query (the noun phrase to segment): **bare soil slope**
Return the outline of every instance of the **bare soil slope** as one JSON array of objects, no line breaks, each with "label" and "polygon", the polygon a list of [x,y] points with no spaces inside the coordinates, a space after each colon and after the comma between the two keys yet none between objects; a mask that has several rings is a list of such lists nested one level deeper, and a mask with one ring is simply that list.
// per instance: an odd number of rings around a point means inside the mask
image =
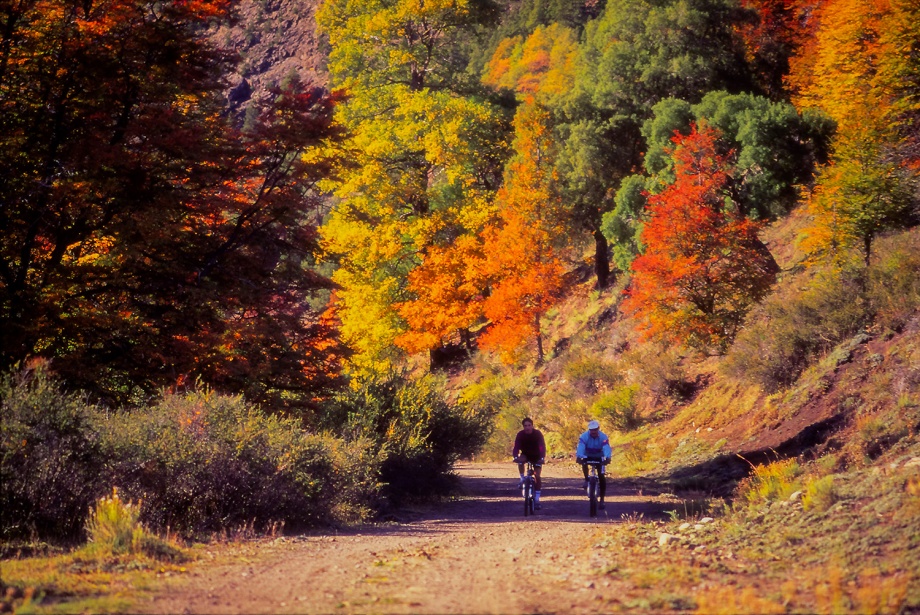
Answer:
[{"label": "bare soil slope", "polygon": [[525,520],[514,467],[510,464],[464,464],[457,467],[467,495],[417,515],[417,520],[364,528],[352,532],[294,538],[272,553],[254,558],[251,563],[202,568],[148,604],[136,605],[148,613],[524,613],[550,612],[597,613],[597,599],[614,588],[592,580],[600,563],[593,560],[592,547],[602,529],[627,517],[659,517],[676,504],[666,496],[644,494],[636,483],[609,480],[606,510],[596,519],[589,518],[581,480],[572,464],[547,465],[543,488],[543,511]]}]

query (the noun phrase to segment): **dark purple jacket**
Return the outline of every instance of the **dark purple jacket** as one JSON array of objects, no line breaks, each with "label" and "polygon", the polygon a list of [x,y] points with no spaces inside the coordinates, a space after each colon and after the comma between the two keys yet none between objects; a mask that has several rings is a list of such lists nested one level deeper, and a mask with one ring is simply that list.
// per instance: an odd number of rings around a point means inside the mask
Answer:
[{"label": "dark purple jacket", "polygon": [[545,441],[542,433],[535,428],[529,435],[523,430],[519,431],[515,439],[512,456],[517,457],[519,453],[522,453],[530,459],[535,460],[544,458],[546,451]]}]

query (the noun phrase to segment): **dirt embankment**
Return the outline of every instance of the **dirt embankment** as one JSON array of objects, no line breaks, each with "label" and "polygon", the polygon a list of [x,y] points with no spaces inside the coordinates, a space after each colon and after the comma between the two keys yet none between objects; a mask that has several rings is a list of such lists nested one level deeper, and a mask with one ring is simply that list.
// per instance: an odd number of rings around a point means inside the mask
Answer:
[{"label": "dirt embankment", "polygon": [[550,612],[597,613],[596,597],[605,590],[588,579],[587,571],[597,571],[591,547],[599,530],[626,517],[664,515],[675,503],[664,496],[643,494],[634,484],[610,480],[606,508],[597,519],[588,518],[588,506],[576,468],[566,464],[546,466],[543,490],[543,509],[525,521],[515,471],[512,464],[465,464],[458,467],[467,495],[427,511],[416,511],[416,520],[335,534],[293,538],[267,556],[253,558],[250,563],[216,566],[199,565],[196,572],[140,608],[149,613],[522,613]]}]

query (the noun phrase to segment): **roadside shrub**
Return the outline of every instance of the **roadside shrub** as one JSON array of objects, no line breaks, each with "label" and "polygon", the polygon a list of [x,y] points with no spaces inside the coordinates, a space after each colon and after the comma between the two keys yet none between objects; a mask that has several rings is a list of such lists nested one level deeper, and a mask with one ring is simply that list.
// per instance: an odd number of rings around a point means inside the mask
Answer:
[{"label": "roadside shrub", "polygon": [[250,524],[262,530],[279,521],[290,527],[299,528],[333,520],[338,496],[347,480],[340,476],[335,461],[336,444],[331,438],[305,433],[295,421],[268,415],[238,398],[205,391],[166,396],[154,406],[101,418],[98,425],[105,454],[109,460],[107,483],[120,485],[126,493],[144,500],[143,520],[155,529],[171,528],[186,534],[209,532]]},{"label": "roadside shrub", "polygon": [[533,382],[533,374],[527,369],[520,375],[509,375],[502,370],[483,365],[479,368],[484,375],[462,389],[458,397],[458,403],[465,407],[467,412],[483,417],[489,424],[487,428],[488,435],[479,453],[486,459],[507,459],[511,440],[521,427],[521,419],[530,413],[523,400]]},{"label": "roadside shrub", "polygon": [[623,353],[620,365],[620,371],[625,377],[627,382],[638,384],[642,390],[649,394],[651,404],[655,406],[667,405],[671,403],[685,401],[687,386],[685,379],[685,373],[681,365],[680,349],[675,347],[653,342],[648,342],[637,345]]},{"label": "roadside shrub", "polygon": [[732,345],[720,369],[728,375],[759,385],[767,392],[773,392],[792,384],[816,357],[865,327],[871,320],[871,311],[867,294],[865,270],[856,268],[844,269],[830,267],[813,272],[813,276],[807,280],[797,277],[790,278],[749,314],[746,324]]},{"label": "roadside shrub", "polygon": [[134,550],[143,532],[140,522],[140,503],[136,504],[122,501],[115,487],[111,496],[102,498],[96,502],[94,511],[90,516],[87,523],[87,534],[90,542],[103,547],[114,554],[129,552]]},{"label": "roadside shrub", "polygon": [[581,355],[567,361],[563,367],[563,373],[573,388],[589,393],[605,390],[617,384],[621,379],[614,364],[592,355]]},{"label": "roadside shrub", "polygon": [[640,386],[636,384],[618,386],[610,392],[602,394],[593,404],[591,408],[591,414],[604,421],[608,427],[620,431],[630,431],[639,427],[642,423],[642,418],[639,412],[637,400]]},{"label": "roadside shrub", "polygon": [[98,479],[102,466],[96,435],[89,420],[91,405],[80,395],[64,392],[50,377],[45,364],[37,363],[21,371],[0,376],[0,482],[2,486],[0,498],[0,533],[4,539],[41,539],[70,541],[78,539],[82,533],[86,512],[100,492]]},{"label": "roadside shrub", "polygon": [[[328,435],[306,433],[297,420],[268,415],[239,398],[201,391],[180,395],[168,394],[152,406],[110,412],[88,404],[81,395],[64,393],[40,364],[0,379],[2,489],[0,533],[4,539],[81,540],[87,527],[96,534],[122,519],[131,527],[134,513],[155,533],[168,529],[190,535],[248,526],[261,531],[280,523],[291,529],[362,518],[378,505],[380,486],[378,478],[383,457],[378,442],[356,437],[346,442]],[[120,496],[108,498],[109,508],[94,508],[95,523],[108,519],[103,525],[86,525],[88,512],[99,497],[111,492],[114,485],[129,498],[144,502],[138,510],[118,504]],[[153,534],[145,535],[151,549],[159,548]]]},{"label": "roadside shrub", "polygon": [[462,403],[449,403],[443,396],[434,376],[428,375],[415,380],[399,373],[368,378],[355,389],[340,395],[328,409],[325,420],[327,425],[338,425],[336,430],[348,443],[363,439],[371,443],[381,453],[380,476],[382,491],[388,502],[397,505],[407,501],[445,495],[455,488],[450,473],[453,462],[477,453],[488,437],[492,415],[481,408]]}]

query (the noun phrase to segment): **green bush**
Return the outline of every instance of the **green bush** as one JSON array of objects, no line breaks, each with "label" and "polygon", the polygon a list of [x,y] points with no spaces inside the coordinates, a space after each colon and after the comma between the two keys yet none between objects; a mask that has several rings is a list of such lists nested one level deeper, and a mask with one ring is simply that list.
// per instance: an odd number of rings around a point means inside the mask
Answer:
[{"label": "green bush", "polygon": [[153,406],[107,412],[88,404],[80,395],[61,392],[42,365],[19,374],[5,376],[0,383],[2,418],[2,538],[11,539],[77,540],[82,537],[90,507],[115,486],[128,498],[143,501],[139,519],[153,531],[171,530],[189,535],[247,526],[265,530],[281,522],[289,529],[360,518],[378,505],[380,464],[384,458],[377,443],[358,437],[346,442],[328,435],[306,433],[296,420],[267,415],[241,399],[208,392],[166,395]]},{"label": "green bush", "polygon": [[738,487],[738,492],[749,504],[756,505],[766,501],[783,500],[788,498],[796,491],[801,490],[799,478],[804,471],[796,459],[787,459],[754,467],[753,473],[742,481]]},{"label": "green bush", "polygon": [[479,453],[485,458],[495,460],[508,458],[515,434],[521,429],[521,419],[531,413],[523,399],[529,396],[534,374],[526,369],[520,374],[510,374],[501,369],[488,366],[481,366],[480,371],[483,375],[460,391],[458,402],[471,412],[488,420],[488,436]]},{"label": "green bush", "polygon": [[2,487],[0,498],[0,535],[5,539],[45,539],[70,541],[80,537],[87,510],[105,489],[98,484],[102,463],[96,434],[91,425],[90,416],[94,410],[82,396],[63,392],[50,377],[44,364],[37,364],[18,373],[3,375],[0,380],[0,480]]},{"label": "green bush", "polygon": [[833,475],[830,475],[812,480],[807,484],[802,500],[802,503],[805,510],[815,510],[821,512],[826,510],[838,500],[838,493]]},{"label": "green bush", "polygon": [[596,356],[584,354],[576,357],[566,362],[563,368],[563,374],[573,387],[583,392],[592,393],[615,386],[621,379],[615,365]]},{"label": "green bush", "polygon": [[640,388],[637,384],[619,386],[611,391],[600,396],[593,404],[591,408],[591,414],[604,422],[611,428],[621,431],[631,431],[641,426],[642,420],[637,401]]},{"label": "green bush", "polygon": [[[187,534],[216,531],[251,524],[262,530],[279,521],[294,529],[334,520],[339,501],[354,476],[343,476],[336,460],[338,445],[332,438],[305,433],[294,420],[267,415],[238,398],[206,392],[194,392],[183,395],[167,395],[155,406],[109,416],[98,425],[106,457],[110,460],[106,482],[120,486],[129,496],[144,499],[143,519],[151,528],[169,528]],[[366,449],[353,452],[371,463]]]},{"label": "green bush", "polygon": [[383,494],[389,503],[397,505],[414,499],[445,495],[454,488],[450,473],[453,463],[459,459],[471,456],[479,450],[489,435],[492,415],[485,409],[462,403],[449,403],[443,396],[437,378],[430,375],[415,380],[402,374],[367,378],[356,388],[340,395],[328,409],[324,420],[326,425],[342,435],[347,443],[361,439],[371,442],[381,453],[380,480],[383,484]]},{"label": "green bush", "polygon": [[140,522],[141,504],[123,500],[119,495],[117,489],[113,489],[112,494],[98,500],[87,521],[86,527],[89,543],[82,551],[95,556],[111,557],[128,554],[143,554],[156,559],[168,561],[185,561],[189,556],[177,545],[168,540],[161,539],[147,530]]}]

